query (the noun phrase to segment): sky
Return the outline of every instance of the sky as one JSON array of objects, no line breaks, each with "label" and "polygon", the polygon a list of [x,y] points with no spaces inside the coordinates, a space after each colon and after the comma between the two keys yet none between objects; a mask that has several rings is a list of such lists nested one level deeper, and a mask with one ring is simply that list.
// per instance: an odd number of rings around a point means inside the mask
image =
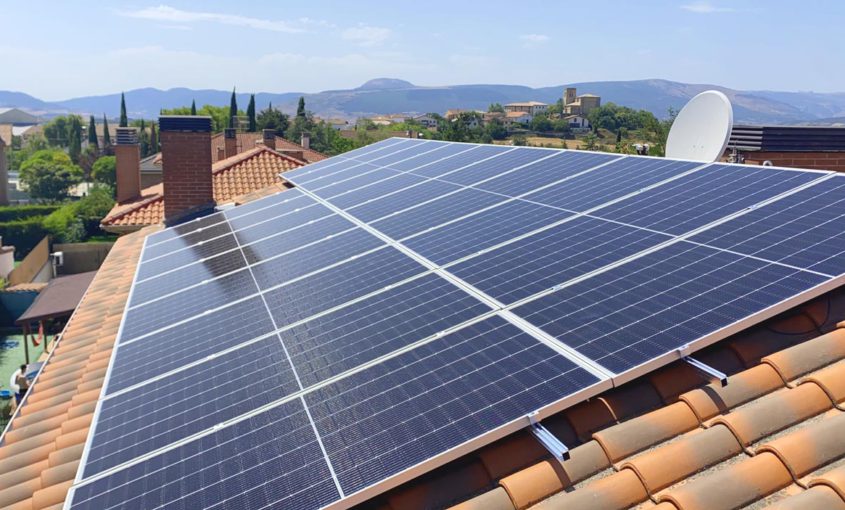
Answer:
[{"label": "sky", "polygon": [[845,90],[845,37],[841,37],[845,3],[839,0],[709,0],[501,1],[497,0],[353,1],[245,1],[89,2],[0,0],[0,89],[25,92],[48,101],[148,87],[164,89],[175,87],[231,89],[247,92],[314,92],[357,87],[371,78],[391,77],[426,86],[484,83],[554,86],[574,82],[660,78],[691,83],[715,84],[738,89],[832,92]]}]

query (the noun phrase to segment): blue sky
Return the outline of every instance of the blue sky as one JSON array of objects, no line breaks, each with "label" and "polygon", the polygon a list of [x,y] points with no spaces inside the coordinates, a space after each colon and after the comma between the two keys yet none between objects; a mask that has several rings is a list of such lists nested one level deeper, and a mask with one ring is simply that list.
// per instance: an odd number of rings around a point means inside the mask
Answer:
[{"label": "blue sky", "polygon": [[422,85],[501,83],[548,86],[573,82],[657,78],[746,89],[845,91],[845,37],[841,37],[845,3],[838,0],[772,0],[500,1],[318,1],[262,1],[75,2],[0,0],[0,90],[23,91],[49,101],[151,86],[230,89],[234,84],[241,91],[306,92],[354,87],[373,77],[397,77]]}]

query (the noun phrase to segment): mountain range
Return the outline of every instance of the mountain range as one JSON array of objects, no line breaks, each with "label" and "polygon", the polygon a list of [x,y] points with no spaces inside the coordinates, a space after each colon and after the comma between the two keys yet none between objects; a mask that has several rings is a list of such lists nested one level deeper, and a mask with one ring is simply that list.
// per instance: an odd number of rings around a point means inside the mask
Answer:
[{"label": "mountain range", "polygon": [[[579,94],[589,93],[601,96],[604,103],[611,102],[633,108],[649,110],[659,117],[666,117],[670,108],[679,109],[693,96],[704,90],[716,89],[725,93],[733,102],[735,122],[751,124],[828,124],[841,123],[845,114],[845,93],[754,91],[737,90],[715,85],[682,83],[659,79],[628,81],[586,82],[539,88],[515,85],[491,85],[418,86],[406,81],[392,78],[377,78],[355,89],[325,91],[316,93],[256,93],[257,109],[263,109],[270,103],[288,113],[295,111],[299,97],[304,96],[308,109],[322,117],[338,117],[350,119],[378,114],[435,112],[442,113],[451,108],[461,108],[486,110],[489,104],[531,100],[553,103],[561,96],[565,87],[576,86]],[[142,88],[125,92],[129,117],[155,118],[162,108],[188,106],[193,99],[198,104],[228,105],[231,92],[222,90],[177,88],[165,90]],[[21,92],[0,91],[0,107],[17,107],[45,117],[67,113],[91,114],[115,117],[119,114],[119,93],[47,102]],[[249,93],[237,93],[238,104],[243,108],[248,103]]]}]

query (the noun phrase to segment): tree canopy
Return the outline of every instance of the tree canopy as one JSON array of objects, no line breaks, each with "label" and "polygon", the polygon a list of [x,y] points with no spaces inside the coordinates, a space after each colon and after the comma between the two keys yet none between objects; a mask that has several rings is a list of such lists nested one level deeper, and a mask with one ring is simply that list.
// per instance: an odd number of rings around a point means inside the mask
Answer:
[{"label": "tree canopy", "polygon": [[266,129],[273,129],[278,136],[284,136],[289,126],[289,117],[280,111],[275,109],[270,105],[268,108],[258,113],[256,120],[256,127],[261,130]]},{"label": "tree canopy", "polygon": [[88,144],[98,148],[98,139],[96,131],[96,125],[95,120],[92,114],[89,119],[88,132]]},{"label": "tree canopy", "polygon": [[96,182],[101,183],[114,188],[116,184],[116,160],[115,156],[103,156],[95,161],[92,167],[91,176]]},{"label": "tree canopy", "polygon": [[20,178],[33,198],[54,201],[62,200],[68,197],[70,188],[80,183],[83,178],[83,170],[72,162],[69,156],[60,150],[50,149],[45,149],[36,152],[21,164],[20,171]]},{"label": "tree canopy", "polygon": [[125,101],[124,93],[122,91],[121,96],[119,127],[128,127],[128,120]]}]

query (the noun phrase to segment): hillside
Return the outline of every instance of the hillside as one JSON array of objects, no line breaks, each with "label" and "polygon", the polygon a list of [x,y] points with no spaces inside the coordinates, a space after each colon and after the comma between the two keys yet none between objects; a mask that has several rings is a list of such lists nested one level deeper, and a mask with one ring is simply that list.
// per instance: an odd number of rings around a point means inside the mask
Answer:
[{"label": "hillside", "polygon": [[[651,111],[659,117],[665,117],[670,107],[678,109],[697,93],[709,89],[719,89],[730,97],[734,105],[736,123],[776,123],[781,124],[820,123],[845,116],[845,93],[826,94],[809,92],[741,91],[715,85],[679,83],[660,79],[628,81],[588,82],[537,88],[515,85],[480,84],[433,87],[418,86],[406,81],[392,78],[376,78],[355,89],[325,91],[317,93],[256,93],[256,102],[259,109],[265,108],[269,102],[289,113],[295,111],[298,98],[304,94],[309,109],[322,116],[353,118],[370,115],[404,112],[443,112],[450,108],[486,109],[490,103],[535,100],[552,103],[558,99],[566,86],[576,86],[580,92],[601,95],[603,101]],[[205,104],[227,105],[231,92],[218,90],[196,90],[181,88],[165,90],[143,88],[126,92],[127,103],[131,117],[155,117],[160,109],[189,105],[194,99],[198,106]],[[55,114],[67,112],[105,114],[113,117],[118,114],[119,94],[83,97],[48,103],[22,93],[0,91],[0,106],[16,106],[41,114]],[[247,93],[237,93],[239,105],[246,106],[249,97]]]}]

